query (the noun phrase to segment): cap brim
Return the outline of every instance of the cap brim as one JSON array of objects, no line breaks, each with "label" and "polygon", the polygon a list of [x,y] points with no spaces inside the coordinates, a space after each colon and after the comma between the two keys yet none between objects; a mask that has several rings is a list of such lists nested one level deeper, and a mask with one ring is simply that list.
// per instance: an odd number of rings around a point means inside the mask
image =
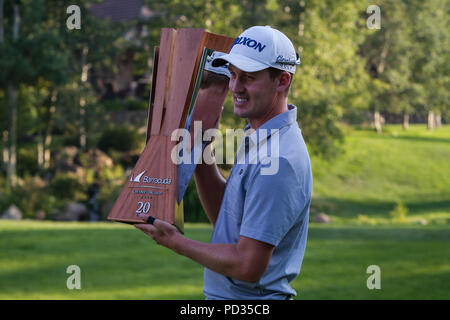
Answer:
[{"label": "cap brim", "polygon": [[230,78],[230,74],[227,68],[223,67],[221,68],[219,67],[205,66],[204,70],[206,70],[213,73],[226,76],[226,77]]},{"label": "cap brim", "polygon": [[229,63],[241,70],[247,72],[256,72],[270,67],[270,66],[242,55],[236,54],[227,54],[217,58],[212,61],[212,66],[215,67],[223,65]]}]

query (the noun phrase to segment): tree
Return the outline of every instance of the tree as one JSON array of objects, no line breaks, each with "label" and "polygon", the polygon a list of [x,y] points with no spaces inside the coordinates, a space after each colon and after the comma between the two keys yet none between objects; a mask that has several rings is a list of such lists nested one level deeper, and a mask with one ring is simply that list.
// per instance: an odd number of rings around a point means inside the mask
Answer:
[{"label": "tree", "polygon": [[432,0],[424,2],[418,1],[411,2],[409,9],[410,14],[414,17],[413,30],[414,40],[412,64],[413,75],[412,76],[412,83],[414,90],[414,96],[413,103],[417,110],[425,110],[428,114],[428,129],[431,130],[436,126],[440,125],[441,113],[449,111],[449,106],[450,94],[448,89],[450,86],[450,32],[448,26],[450,22],[449,11],[450,13],[450,2],[445,0]]},{"label": "tree", "polygon": [[411,103],[411,96],[412,92],[411,81],[411,70],[410,66],[413,53],[412,46],[412,17],[408,14],[407,5],[404,1],[389,0],[385,0],[378,3],[381,15],[381,28],[369,30],[369,35],[361,46],[361,54],[367,62],[366,65],[367,71],[374,80],[379,82],[378,90],[375,90],[371,106],[374,113],[375,127],[378,133],[381,133],[380,112],[385,111],[392,113],[403,114],[404,119],[403,124],[405,129],[408,129],[409,119],[409,115],[413,110]]},{"label": "tree", "polygon": [[[10,186],[14,186],[17,180],[16,165],[17,130],[17,108],[18,94],[17,83],[11,82],[7,83],[7,90],[8,104],[10,112],[10,123],[8,139],[9,137],[9,145],[7,170],[8,184]],[[3,25],[4,20],[3,11],[4,2],[0,2],[1,10],[1,21],[2,26],[0,34],[0,45],[2,49],[8,45],[8,43],[13,45],[17,43],[19,39],[20,24],[21,20],[20,13],[19,1],[15,1],[11,3],[12,16],[11,14],[12,25],[10,29],[11,35],[5,42],[4,26]]]},{"label": "tree", "polygon": [[[365,33],[361,31],[362,19],[359,13],[363,10],[357,1],[327,1],[317,2],[264,0],[229,1],[225,3],[218,1],[182,0],[156,3],[148,1],[147,4],[154,10],[161,13],[161,23],[166,27],[201,27],[213,32],[232,36],[236,36],[248,27],[255,25],[269,25],[282,31],[292,40],[302,57],[302,64],[298,69],[291,88],[290,101],[299,107],[299,121],[301,122],[302,130],[314,153],[330,156],[338,151],[338,142],[342,140],[342,134],[337,125],[338,120],[342,113],[351,108],[368,108],[371,96],[369,92],[371,82],[364,69],[364,61],[357,54],[358,46],[364,39]],[[223,122],[237,126],[241,122],[232,120],[231,101],[227,101],[223,116]]]},{"label": "tree", "polygon": [[[16,104],[20,98],[22,86],[31,86],[35,91],[35,98],[33,104],[35,125],[30,134],[37,137],[38,167],[44,169],[49,168],[52,134],[58,109],[73,109],[73,102],[66,99],[58,101],[60,91],[69,89],[78,92],[79,109],[77,115],[80,140],[80,145],[84,148],[86,144],[86,126],[88,116],[87,112],[97,101],[88,79],[90,66],[114,68],[115,62],[113,58],[123,53],[119,45],[122,33],[121,24],[112,27],[109,21],[100,20],[88,13],[87,6],[93,1],[77,1],[82,9],[82,30],[68,30],[66,22],[69,16],[65,10],[71,5],[71,1],[24,0],[0,2],[1,13],[0,46],[0,68],[2,72],[0,76],[0,89],[6,88],[3,103],[7,103],[9,111],[8,116],[11,120],[3,140],[8,140],[8,169],[9,185],[14,185],[16,178],[16,155],[18,131],[17,122],[19,109],[25,107]],[[65,106],[59,102],[67,102],[71,105]]]},{"label": "tree", "polygon": [[[7,2],[5,8],[6,18],[2,23],[2,27],[7,31],[0,55],[0,66],[3,71],[0,77],[1,87],[8,87],[7,94],[9,101],[11,124],[9,130],[9,147],[10,145],[8,168],[9,186],[15,186],[17,137],[19,133],[17,129],[18,111],[26,106],[16,104],[20,97],[29,87],[35,88],[36,101],[35,110],[35,126],[38,142],[38,159],[39,165],[48,166],[50,151],[51,131],[58,89],[62,85],[67,82],[70,66],[70,54],[65,48],[61,31],[61,25],[64,21],[57,13],[62,3],[53,1],[23,1]],[[12,35],[8,37],[10,31]]]},{"label": "tree", "polygon": [[[67,30],[65,24],[61,33],[67,50],[71,55],[72,72],[70,82],[79,95],[77,106],[77,123],[80,147],[84,150],[88,149],[89,123],[91,117],[89,113],[92,108],[91,107],[97,103],[99,97],[96,97],[90,81],[93,72],[106,69],[117,71],[117,67],[118,57],[123,56],[127,47],[123,36],[126,29],[126,24],[122,23],[113,23],[106,19],[101,19],[95,16],[88,9],[89,4],[100,1],[91,1],[85,0],[77,2],[81,15],[80,29]],[[70,14],[66,14],[66,10],[72,3],[68,0],[58,2],[57,9],[59,14],[64,13],[66,18],[70,18]]]},{"label": "tree", "polygon": [[338,121],[343,114],[353,109],[367,109],[371,99],[371,94],[370,90],[373,85],[364,68],[364,61],[358,54],[359,45],[363,42],[366,35],[365,30],[362,26],[364,22],[360,14],[362,8],[358,1],[323,1],[319,2],[289,1],[278,6],[275,26],[284,31],[297,47],[301,57],[301,63],[294,77],[290,98],[299,108],[299,120],[303,133],[313,152],[329,158],[339,151],[339,143],[343,141],[343,135],[338,125]]},{"label": "tree", "polygon": [[[409,115],[413,112],[419,113],[428,112],[428,128],[432,129],[436,120],[436,112],[440,123],[440,113],[445,111],[448,107],[449,94],[447,88],[449,84],[449,33],[448,29],[449,17],[449,2],[445,0],[411,1],[384,0],[378,3],[381,9],[381,30],[373,30],[361,47],[361,54],[367,61],[367,71],[373,79],[379,81],[381,91],[375,92],[372,107],[375,115],[382,111],[386,111],[390,113],[403,114],[403,127],[407,130],[409,123]],[[381,125],[376,123],[377,131],[381,132]]]}]

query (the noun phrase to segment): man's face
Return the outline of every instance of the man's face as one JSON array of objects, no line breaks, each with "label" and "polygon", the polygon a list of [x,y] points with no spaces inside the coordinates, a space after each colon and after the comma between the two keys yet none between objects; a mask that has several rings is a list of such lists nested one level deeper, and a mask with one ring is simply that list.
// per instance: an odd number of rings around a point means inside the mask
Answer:
[{"label": "man's face", "polygon": [[229,83],[229,88],[233,95],[234,109],[234,114],[242,118],[255,119],[260,119],[264,118],[266,114],[270,112],[276,100],[276,82],[271,79],[267,69],[256,72],[245,72],[230,64],[229,68],[231,76]]}]

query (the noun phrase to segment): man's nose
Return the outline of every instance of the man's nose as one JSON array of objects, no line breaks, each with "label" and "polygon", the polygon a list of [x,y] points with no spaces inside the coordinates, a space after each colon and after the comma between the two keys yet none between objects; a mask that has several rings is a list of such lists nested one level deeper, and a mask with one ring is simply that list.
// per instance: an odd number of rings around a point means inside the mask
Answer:
[{"label": "man's nose", "polygon": [[242,82],[239,78],[235,78],[235,79],[230,80],[229,84],[229,88],[231,92],[236,93],[241,93],[245,91],[245,88]]}]

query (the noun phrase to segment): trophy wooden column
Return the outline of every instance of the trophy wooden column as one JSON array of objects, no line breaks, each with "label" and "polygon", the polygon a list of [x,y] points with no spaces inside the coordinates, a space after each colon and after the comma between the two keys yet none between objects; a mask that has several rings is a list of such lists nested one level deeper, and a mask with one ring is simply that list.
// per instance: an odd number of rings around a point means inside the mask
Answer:
[{"label": "trophy wooden column", "polygon": [[[224,52],[228,52],[235,39],[206,32],[202,29],[172,29],[166,28],[162,30],[160,46],[155,49],[150,102],[148,115],[146,145],[132,172],[108,216],[107,219],[132,224],[145,222],[136,214],[143,213],[173,224],[182,232],[184,231],[184,217],[182,203],[177,202],[178,189],[177,184],[177,164],[172,161],[171,154],[177,142],[171,140],[171,135],[174,130],[184,126],[193,97],[194,89],[204,48]],[[211,111],[204,117],[217,119],[220,115],[221,108],[212,107]]]}]

